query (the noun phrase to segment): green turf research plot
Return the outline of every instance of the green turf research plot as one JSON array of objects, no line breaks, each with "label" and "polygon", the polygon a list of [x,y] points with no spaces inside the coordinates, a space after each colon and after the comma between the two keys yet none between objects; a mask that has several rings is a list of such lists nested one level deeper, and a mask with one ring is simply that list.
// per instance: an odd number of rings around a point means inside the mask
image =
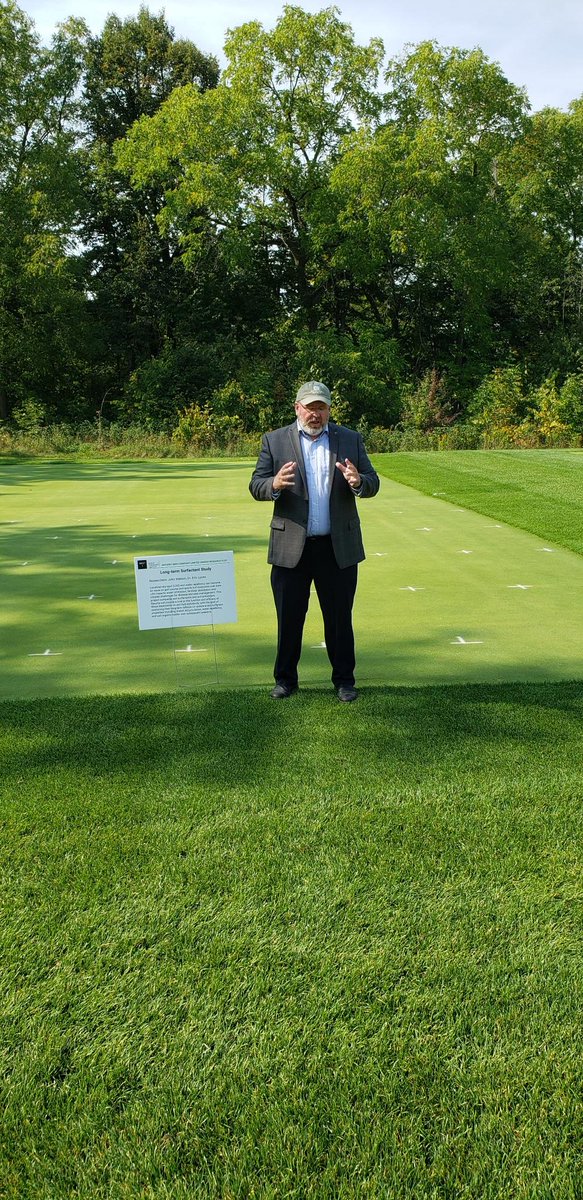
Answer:
[{"label": "green turf research plot", "polygon": [[[2,511],[0,529],[4,574],[2,593],[2,672],[0,696],[9,698],[101,692],[190,690],[210,686],[266,686],[271,682],[275,626],[266,555],[271,505],[256,505],[246,490],[252,464],[245,462],[7,463],[0,468]],[[579,618],[583,585],[583,558],[559,545],[435,496],[429,496],[385,478],[375,502],[360,505],[367,559],[361,568],[355,611],[358,682],[390,685],[573,679],[583,676],[583,624]],[[135,556],[234,552],[238,623],[212,628],[138,630],[133,564]],[[305,631],[301,685],[329,687],[329,668],[317,603],[311,605]]]}]

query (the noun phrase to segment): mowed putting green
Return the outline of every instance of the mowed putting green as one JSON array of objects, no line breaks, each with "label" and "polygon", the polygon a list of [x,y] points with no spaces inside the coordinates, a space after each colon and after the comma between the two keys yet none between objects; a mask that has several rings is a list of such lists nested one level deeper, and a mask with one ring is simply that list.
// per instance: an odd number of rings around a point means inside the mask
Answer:
[{"label": "mowed putting green", "polygon": [[[271,506],[254,502],[247,491],[252,462],[220,461],[96,462],[6,462],[0,466],[0,534],[4,573],[1,613],[2,633],[0,699],[105,692],[163,692],[213,687],[268,686],[272,676],[275,624],[266,553]],[[383,477],[379,496],[360,505],[367,559],[361,567],[355,612],[359,684],[398,685],[579,679],[583,676],[582,557],[554,543]],[[133,556],[214,551],[234,550],[238,617],[237,624],[170,630],[138,631]],[[314,595],[306,625],[300,684],[317,688],[331,686],[319,609]]]}]

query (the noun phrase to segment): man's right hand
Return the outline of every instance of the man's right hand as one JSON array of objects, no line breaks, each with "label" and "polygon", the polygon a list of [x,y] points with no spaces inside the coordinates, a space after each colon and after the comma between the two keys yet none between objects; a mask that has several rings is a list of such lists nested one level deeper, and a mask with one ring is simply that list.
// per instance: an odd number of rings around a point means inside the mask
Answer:
[{"label": "man's right hand", "polygon": [[284,464],[273,479],[273,491],[278,492],[285,488],[293,487],[295,480],[295,475],[296,461],[291,461]]}]

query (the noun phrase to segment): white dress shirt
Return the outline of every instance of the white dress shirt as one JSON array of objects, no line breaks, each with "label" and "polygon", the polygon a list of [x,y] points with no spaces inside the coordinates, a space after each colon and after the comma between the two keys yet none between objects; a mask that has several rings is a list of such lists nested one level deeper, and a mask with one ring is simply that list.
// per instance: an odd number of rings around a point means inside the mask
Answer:
[{"label": "white dress shirt", "polygon": [[322,536],[330,534],[330,462],[328,430],[326,426],[317,437],[313,438],[300,429],[300,433],[308,491],[309,505],[307,536]]}]

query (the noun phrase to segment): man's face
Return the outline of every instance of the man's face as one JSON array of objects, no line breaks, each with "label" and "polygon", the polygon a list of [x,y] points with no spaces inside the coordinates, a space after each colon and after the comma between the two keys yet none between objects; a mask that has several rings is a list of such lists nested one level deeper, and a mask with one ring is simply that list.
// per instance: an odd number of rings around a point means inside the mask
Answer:
[{"label": "man's face", "polygon": [[295,410],[301,429],[308,434],[313,435],[318,435],[328,422],[329,413],[329,409],[325,402],[319,400],[315,400],[306,405],[299,401],[295,405]]}]

